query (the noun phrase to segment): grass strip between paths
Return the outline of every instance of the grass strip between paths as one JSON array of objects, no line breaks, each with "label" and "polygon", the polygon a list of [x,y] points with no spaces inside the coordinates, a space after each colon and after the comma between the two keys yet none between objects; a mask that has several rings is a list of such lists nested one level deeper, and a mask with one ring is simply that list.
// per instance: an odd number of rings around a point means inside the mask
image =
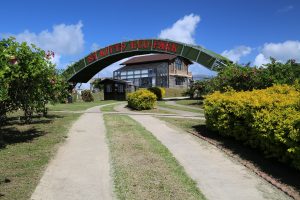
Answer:
[{"label": "grass strip between paths", "polygon": [[188,177],[183,168],[179,164],[166,147],[161,144],[152,134],[134,120],[127,116],[106,114],[104,115],[112,162],[114,183],[116,195],[120,199],[153,199],[157,200],[174,199],[205,199],[192,179]]},{"label": "grass strip between paths", "polygon": [[107,104],[118,102],[119,101],[111,100],[105,100],[101,101],[97,100],[99,101],[89,102],[76,102],[68,104],[53,104],[55,105],[48,104],[47,106],[49,109],[49,111],[82,111],[87,109],[91,107]]},{"label": "grass strip between paths", "polygon": [[48,117],[34,118],[31,124],[24,124],[20,123],[17,116],[10,117],[9,124],[3,127],[0,131],[0,199],[3,200],[14,200],[12,199],[21,200],[30,199],[31,195],[38,183],[47,164],[58,148],[58,144],[64,141],[71,123],[78,118],[81,114],[60,114],[50,115]]},{"label": "grass strip between paths", "polygon": [[198,110],[191,108],[189,108],[178,106],[166,104],[166,102],[162,101],[158,101],[158,106],[159,106],[172,109],[176,110],[180,110],[185,111],[197,113],[204,113],[204,111]]},{"label": "grass strip between paths", "polygon": [[110,105],[106,105],[100,108],[101,111],[104,112],[112,112],[117,111],[113,108],[119,104],[112,104]]},{"label": "grass strip between paths", "polygon": [[203,100],[191,99],[186,99],[182,100],[179,100],[175,101],[176,103],[177,104],[189,106],[197,108],[201,108],[205,107],[203,105]]}]

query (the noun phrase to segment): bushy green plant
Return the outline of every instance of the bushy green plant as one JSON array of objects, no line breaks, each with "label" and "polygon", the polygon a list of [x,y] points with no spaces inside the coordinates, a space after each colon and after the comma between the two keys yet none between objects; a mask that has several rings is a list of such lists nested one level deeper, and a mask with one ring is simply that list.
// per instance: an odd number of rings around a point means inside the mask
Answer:
[{"label": "bushy green plant", "polygon": [[156,102],[157,98],[155,94],[146,89],[140,89],[135,92],[131,93],[128,94],[127,98],[128,102],[128,106],[136,110],[144,110],[153,109],[156,104]]},{"label": "bushy green plant", "polygon": [[260,148],[268,157],[275,157],[284,162],[289,162],[298,169],[300,170],[300,109],[299,105],[300,97],[300,93],[294,86],[282,85],[277,85],[266,89],[241,92],[229,91],[224,93],[216,92],[207,96],[204,102],[205,114],[207,126],[212,130],[216,131],[223,135],[231,136],[248,144],[255,148]]},{"label": "bushy green plant", "polygon": [[81,93],[82,100],[85,102],[90,102],[94,101],[94,98],[90,90],[83,90]]},{"label": "bushy green plant", "polygon": [[257,68],[257,67],[242,66],[235,64],[229,64],[219,72],[217,76],[209,80],[203,81],[197,81],[187,90],[186,94],[192,97],[200,97],[204,95],[218,91],[225,92],[227,87],[230,87],[237,91],[246,91],[256,89],[264,89],[270,87],[274,84],[288,84],[290,85],[295,83],[295,81],[300,80],[300,64],[294,63],[296,61],[290,60],[285,63],[278,62],[274,59],[271,59],[271,63],[265,65],[265,66]]},{"label": "bushy green plant", "polygon": [[0,40],[0,119],[4,118],[7,112],[23,109],[26,121],[30,121],[32,115],[34,111],[46,114],[45,106],[48,101],[56,102],[66,97],[68,85],[55,69],[55,65],[50,62],[51,58],[54,57],[54,53],[50,51],[46,52],[38,48],[34,45],[28,45],[25,42],[21,43],[16,42],[14,38]]},{"label": "bushy green plant", "polygon": [[158,100],[162,100],[162,99],[165,95],[166,92],[164,88],[160,87],[150,87],[152,88],[148,88],[148,90],[156,95],[157,99]]}]

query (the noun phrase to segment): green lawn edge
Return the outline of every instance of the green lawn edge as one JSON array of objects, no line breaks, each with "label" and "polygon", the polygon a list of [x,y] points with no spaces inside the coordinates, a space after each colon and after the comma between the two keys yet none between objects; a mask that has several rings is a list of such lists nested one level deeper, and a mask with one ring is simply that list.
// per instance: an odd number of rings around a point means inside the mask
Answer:
[{"label": "green lawn edge", "polygon": [[[127,116],[105,114],[104,118],[107,131],[107,136],[110,152],[115,191],[116,194],[119,199],[206,199],[197,187],[196,182],[187,175],[183,168],[173,156],[168,149],[149,132],[137,122]],[[124,139],[125,143],[121,143]],[[139,160],[139,162],[134,161]]]}]

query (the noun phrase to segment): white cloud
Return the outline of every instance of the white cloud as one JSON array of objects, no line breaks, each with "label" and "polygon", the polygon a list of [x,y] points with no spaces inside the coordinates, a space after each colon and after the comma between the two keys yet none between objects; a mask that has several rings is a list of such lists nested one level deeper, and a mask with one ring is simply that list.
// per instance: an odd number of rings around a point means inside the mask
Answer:
[{"label": "white cloud", "polygon": [[161,31],[158,37],[164,39],[169,39],[182,42],[185,43],[191,44],[195,44],[194,34],[198,23],[200,22],[200,16],[192,14],[188,15],[187,15],[177,21],[169,28],[167,28]]},{"label": "white cloud", "polygon": [[264,64],[266,64],[270,62],[271,61],[267,58],[261,53],[257,55],[254,62],[254,65],[259,67],[263,65]]},{"label": "white cloud", "polygon": [[227,50],[223,51],[221,55],[228,58],[229,59],[234,62],[239,62],[241,57],[245,56],[251,53],[252,49],[251,47],[245,46],[241,45],[243,46],[238,46],[233,49],[229,50]]},{"label": "white cloud", "polygon": [[57,54],[55,54],[54,57],[51,58],[50,61],[57,66],[60,66],[61,65],[60,58],[61,60],[61,55]]},{"label": "white cloud", "polygon": [[82,31],[83,24],[80,20],[77,24],[72,24],[68,25],[64,24],[54,25],[52,31],[44,30],[39,33],[30,32],[29,30],[25,30],[24,32],[16,34],[4,34],[4,36],[14,36],[18,42],[26,42],[29,44],[34,44],[38,47],[46,51],[50,50],[55,52],[55,57],[50,60],[58,66],[62,65],[61,64],[60,60],[62,56],[70,55],[74,55],[78,54],[82,52],[84,48],[84,35]]},{"label": "white cloud", "polygon": [[10,36],[14,36],[17,41],[21,42],[25,41],[29,44],[34,44],[41,48],[45,50],[51,50],[60,55],[74,55],[79,53],[83,51],[84,45],[84,36],[82,30],[83,25],[80,20],[77,24],[73,24],[69,25],[64,24],[54,25],[52,31],[44,30],[39,33],[30,32],[28,29],[23,32],[18,34],[4,34]]},{"label": "white cloud", "polygon": [[291,40],[280,43],[266,43],[261,50],[260,54],[256,56],[254,65],[259,66],[268,62],[270,57],[272,57],[281,62],[285,62],[290,59],[294,59],[298,62],[300,62],[300,41],[289,41]]}]

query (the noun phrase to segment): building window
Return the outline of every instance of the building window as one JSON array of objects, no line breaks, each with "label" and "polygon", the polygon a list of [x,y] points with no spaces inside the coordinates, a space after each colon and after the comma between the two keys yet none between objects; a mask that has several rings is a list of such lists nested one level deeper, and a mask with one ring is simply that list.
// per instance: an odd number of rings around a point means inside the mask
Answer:
[{"label": "building window", "polygon": [[175,84],[178,85],[183,85],[185,81],[185,78],[183,77],[176,77],[175,80]]},{"label": "building window", "polygon": [[148,74],[148,69],[144,70],[142,70],[142,74]]},{"label": "building window", "polygon": [[175,66],[177,70],[182,70],[182,63],[181,59],[177,58],[175,60]]},{"label": "building window", "polygon": [[112,91],[112,85],[108,84],[107,86],[106,84],[106,92],[111,93]]},{"label": "building window", "polygon": [[140,74],[140,70],[136,70],[135,69],[134,74]]}]

